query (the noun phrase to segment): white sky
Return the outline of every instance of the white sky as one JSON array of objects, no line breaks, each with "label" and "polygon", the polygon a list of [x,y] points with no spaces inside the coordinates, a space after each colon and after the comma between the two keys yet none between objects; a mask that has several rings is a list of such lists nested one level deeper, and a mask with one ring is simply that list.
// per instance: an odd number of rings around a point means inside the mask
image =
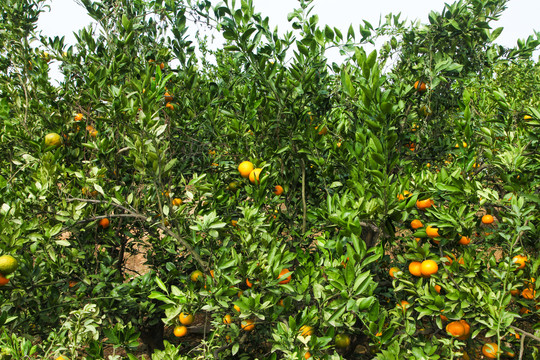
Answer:
[{"label": "white sky", "polygon": [[[439,12],[443,9],[445,0],[380,0],[376,1],[356,0],[315,0],[314,13],[319,14],[319,26],[326,24],[332,27],[338,27],[345,36],[351,23],[358,37],[358,24],[367,19],[376,28],[380,17],[390,13],[396,14],[401,12],[401,19],[418,20],[426,24],[428,13],[432,10]],[[65,36],[65,43],[69,45],[75,44],[74,32],[90,24],[92,20],[86,13],[84,8],[79,5],[73,0],[50,0],[51,11],[41,14],[38,24],[38,29],[43,31],[43,35],[51,37],[58,36]],[[533,34],[533,30],[540,31],[540,22],[538,18],[540,11],[540,0],[509,0],[508,9],[504,12],[500,21],[492,25],[492,27],[504,26],[504,30],[496,42],[507,47],[514,47],[518,38],[524,39]],[[296,0],[254,0],[255,10],[270,18],[271,29],[278,25],[280,32],[290,30],[290,25],[287,21],[287,14],[299,5]],[[54,62],[51,67],[55,73]],[[536,55],[540,54],[537,50]]]}]

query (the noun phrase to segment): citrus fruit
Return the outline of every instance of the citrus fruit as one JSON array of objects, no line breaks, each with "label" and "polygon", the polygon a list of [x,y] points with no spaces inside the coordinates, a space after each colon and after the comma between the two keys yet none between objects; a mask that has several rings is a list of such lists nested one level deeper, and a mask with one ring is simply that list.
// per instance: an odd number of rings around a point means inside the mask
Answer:
[{"label": "citrus fruit", "polygon": [[438,228],[430,226],[427,226],[426,230],[426,234],[431,238],[435,238],[440,236],[438,232]]},{"label": "citrus fruit", "polygon": [[18,266],[18,262],[13,256],[9,255],[3,255],[1,256],[0,257],[0,273],[4,275],[8,275],[12,273],[16,270]]},{"label": "citrus fruit", "polygon": [[252,184],[258,184],[260,180],[260,174],[262,170],[261,168],[255,168],[249,175],[249,179]]},{"label": "citrus fruit", "polygon": [[459,241],[458,243],[462,245],[468,245],[471,241],[472,240],[468,237],[464,236],[462,236]]},{"label": "citrus fruit", "polygon": [[483,216],[481,220],[483,224],[490,224],[494,222],[494,219],[492,215],[487,214]]},{"label": "citrus fruit", "polygon": [[[279,281],[279,284],[286,284],[290,282],[292,277],[292,275],[287,276],[289,277],[282,279],[284,280]],[[283,275],[289,273],[289,270],[285,268],[286,269],[282,269],[278,277],[279,280]]]},{"label": "citrus fruit", "polygon": [[301,336],[306,337],[312,335],[314,331],[314,329],[310,326],[309,326],[304,325],[300,327],[299,331]]},{"label": "citrus fruit", "polygon": [[110,224],[110,221],[106,218],[104,218],[99,221],[99,226],[104,229],[108,228]]},{"label": "citrus fruit", "polygon": [[[232,181],[234,182],[229,183],[228,188],[228,190],[232,191],[236,191],[239,187],[239,186],[238,182]],[[249,177],[249,174],[248,175]]]},{"label": "citrus fruit", "polygon": [[421,267],[421,263],[417,261],[414,261],[409,264],[409,271],[413,276],[417,276],[418,277],[422,276]]},{"label": "citrus fruit", "polygon": [[389,271],[389,275],[393,278],[395,278],[395,273],[396,273],[401,270],[398,269],[400,268],[394,267],[392,267]]},{"label": "citrus fruit", "polygon": [[227,325],[232,323],[232,319],[231,315],[227,314],[228,315],[225,315],[223,319],[223,323]]},{"label": "citrus fruit", "polygon": [[253,285],[254,284],[250,282],[249,279],[246,279],[246,284],[250,289]]},{"label": "citrus fruit", "polygon": [[9,279],[4,276],[4,275],[0,273],[0,286],[3,286],[9,283]]},{"label": "citrus fruit", "polygon": [[414,88],[419,92],[425,92],[427,88],[426,83],[420,80],[419,80],[414,83]]},{"label": "citrus fruit", "polygon": [[329,129],[325,126],[324,125],[318,133],[319,135],[323,135],[327,134],[328,130]]},{"label": "citrus fruit", "polygon": [[525,120],[529,120],[533,118],[529,115],[524,115],[523,119]]},{"label": "citrus fruit", "polygon": [[525,267],[527,259],[527,257],[522,255],[517,255],[512,258],[512,261],[513,263],[518,265],[517,269],[522,269]]},{"label": "citrus fruit", "polygon": [[242,329],[246,331],[251,331],[254,329],[255,325],[253,320],[249,319],[242,321],[241,326]]},{"label": "citrus fruit", "polygon": [[442,321],[448,321],[448,319],[445,315],[441,314],[444,312],[444,309],[442,310],[441,311],[440,317]]},{"label": "citrus fruit", "polygon": [[442,287],[440,285],[436,284],[434,287],[435,291],[440,294]]},{"label": "citrus fruit", "polygon": [[448,324],[447,323],[446,329],[447,333],[454,337],[459,338],[465,335],[466,333],[466,329],[462,322],[460,321],[453,321]]},{"label": "citrus fruit", "polygon": [[185,325],[184,327],[183,325],[181,326],[176,326],[174,329],[174,336],[178,337],[182,337],[186,335],[188,332],[188,330]]},{"label": "citrus fruit", "polygon": [[437,263],[433,260],[426,260],[421,263],[421,272],[422,276],[429,277],[434,274],[438,271],[438,267]]},{"label": "citrus fruit", "polygon": [[430,199],[426,199],[424,200],[417,200],[416,205],[419,210],[424,210],[434,205],[434,201]]},{"label": "citrus fruit", "polygon": [[191,281],[195,282],[198,281],[199,277],[203,276],[203,273],[201,271],[197,270],[195,271],[193,271],[190,276],[191,280]]},{"label": "citrus fruit", "polygon": [[311,355],[309,351],[305,353],[304,357],[306,360],[312,357],[311,356]]},{"label": "citrus fruit", "polygon": [[348,335],[344,334],[337,334],[335,338],[335,344],[336,348],[341,349],[343,349],[347,348],[350,344],[350,338]]},{"label": "citrus fruit", "polygon": [[238,312],[241,312],[241,310],[239,306],[238,305],[234,305],[234,309]]},{"label": "citrus fruit", "polygon": [[81,113],[77,113],[75,116],[74,120],[77,121],[81,121],[83,118],[83,114]]},{"label": "citrus fruit", "polygon": [[491,359],[497,358],[498,346],[496,343],[487,343],[483,345],[482,350],[483,355],[484,355],[488,358],[493,358]]},{"label": "citrus fruit", "polygon": [[173,100],[173,96],[171,95],[167,92],[165,92],[164,97],[166,103],[172,102]]},{"label": "citrus fruit", "polygon": [[54,360],[69,360],[66,356],[62,355],[61,355]]},{"label": "citrus fruit", "polygon": [[50,133],[45,136],[45,140],[44,141],[46,146],[52,146],[56,147],[62,144],[62,139],[60,135],[56,133]]},{"label": "citrus fruit", "polygon": [[404,312],[410,307],[410,303],[408,301],[404,300],[402,300],[398,306],[400,306],[402,308]]},{"label": "citrus fruit", "polygon": [[179,206],[183,203],[182,199],[178,198],[174,198],[172,202],[172,205],[175,206]]},{"label": "citrus fruit", "polygon": [[166,102],[166,108],[171,109],[169,110],[174,110],[174,105],[172,103],[168,102],[167,104]]},{"label": "citrus fruit", "polygon": [[253,164],[249,161],[244,161],[238,166],[238,170],[243,178],[248,178],[250,174],[253,170],[254,168]]},{"label": "citrus fruit", "polygon": [[237,220],[231,220],[231,225],[234,227],[236,227],[238,222]]},{"label": "citrus fruit", "polygon": [[534,299],[536,295],[536,291],[530,288],[528,288],[523,290],[521,295],[522,295],[523,298],[530,300]]},{"label": "citrus fruit", "polygon": [[182,325],[190,326],[193,322],[193,315],[182,312],[179,316],[179,320]]},{"label": "citrus fruit", "polygon": [[410,222],[412,223],[410,224],[412,229],[416,229],[415,230],[424,226],[420,220],[416,219]]},{"label": "citrus fruit", "polygon": [[284,190],[282,186],[278,185],[276,186],[275,186],[274,190],[274,194],[279,196],[280,195],[282,194]]},{"label": "citrus fruit", "polygon": [[409,191],[405,190],[401,195],[400,193],[397,197],[399,201],[400,199],[400,201],[405,199],[406,197],[410,197],[411,195],[411,193]]}]

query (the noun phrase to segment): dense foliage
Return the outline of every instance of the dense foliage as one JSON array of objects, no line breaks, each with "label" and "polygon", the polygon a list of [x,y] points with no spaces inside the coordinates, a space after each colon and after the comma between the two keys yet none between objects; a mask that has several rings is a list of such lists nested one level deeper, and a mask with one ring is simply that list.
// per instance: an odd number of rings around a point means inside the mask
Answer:
[{"label": "dense foliage", "polygon": [[[4,0],[0,5],[0,251],[0,263],[0,359],[64,358],[112,359],[149,357],[157,359],[472,359],[514,356],[525,359],[540,358],[539,250],[540,162],[540,64],[531,57],[540,44],[539,32],[508,49],[494,43],[502,30],[490,27],[506,8],[506,0],[461,0],[429,15],[428,24],[408,24],[392,13],[376,27],[366,21],[349,27],[347,33],[319,24],[310,0],[301,0],[289,18],[293,31],[282,34],[269,28],[269,19],[256,12],[251,0],[213,5],[208,1],[170,0],[80,0],[98,27],[81,29],[75,46],[65,46],[63,38],[45,38],[35,31],[38,17],[47,8],[45,0]],[[189,26],[196,23],[220,32],[227,43],[215,52],[203,37],[189,37]],[[325,52],[337,47],[345,60],[340,64],[328,62]],[[49,79],[52,62],[59,63],[63,79],[58,85]],[[388,40],[379,51],[366,53],[362,47],[380,38]]]}]

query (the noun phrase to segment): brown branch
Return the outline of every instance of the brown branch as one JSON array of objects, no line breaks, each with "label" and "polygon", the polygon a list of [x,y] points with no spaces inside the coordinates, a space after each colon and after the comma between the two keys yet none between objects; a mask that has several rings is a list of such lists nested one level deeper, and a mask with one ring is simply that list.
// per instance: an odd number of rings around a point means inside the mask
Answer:
[{"label": "brown branch", "polygon": [[[193,257],[206,272],[210,271],[209,270],[206,263],[202,259],[198,253],[183,239],[177,234],[173,232],[162,224],[157,224],[158,229],[159,228],[170,236],[176,239]],[[114,203],[110,203],[113,206],[125,210],[129,214],[115,214],[99,216],[93,218],[94,220],[103,218],[114,217],[130,217],[139,219],[147,221],[148,217],[133,210],[131,210],[121,205]],[[65,200],[68,202],[79,201],[92,203],[110,204],[107,201],[95,200],[89,199],[73,198],[69,198]],[[85,219],[81,222],[87,222]]]},{"label": "brown branch", "polygon": [[305,234],[306,229],[307,213],[306,195],[305,192],[306,175],[305,164],[303,157],[301,160],[302,172],[302,201],[303,211],[302,230],[302,234]]}]

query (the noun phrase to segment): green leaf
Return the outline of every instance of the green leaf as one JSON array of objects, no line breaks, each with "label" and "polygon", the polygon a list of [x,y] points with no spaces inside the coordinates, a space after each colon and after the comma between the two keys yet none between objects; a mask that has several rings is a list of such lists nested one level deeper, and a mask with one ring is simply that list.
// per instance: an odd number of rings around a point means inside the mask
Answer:
[{"label": "green leaf", "polygon": [[349,75],[347,71],[346,67],[343,67],[341,71],[341,80],[343,91],[349,96],[353,98],[355,94],[355,90],[353,86]]}]

